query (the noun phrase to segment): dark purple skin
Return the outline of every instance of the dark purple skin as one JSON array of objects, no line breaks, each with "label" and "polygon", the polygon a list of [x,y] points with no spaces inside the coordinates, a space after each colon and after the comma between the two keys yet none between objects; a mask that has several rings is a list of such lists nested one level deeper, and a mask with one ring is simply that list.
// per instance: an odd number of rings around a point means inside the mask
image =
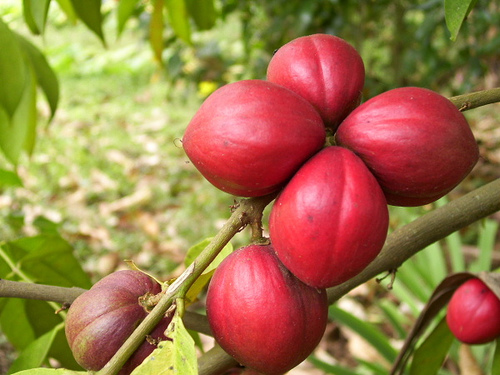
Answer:
[{"label": "dark purple skin", "polygon": [[365,163],[378,180],[386,196],[388,204],[399,206],[418,206],[434,202],[452,190],[468,175],[478,160],[479,150],[473,134],[463,114],[446,98],[437,93],[427,89],[415,87],[401,87],[386,92],[372,98],[354,110],[340,125],[335,136],[337,145],[345,147],[356,153]]},{"label": "dark purple skin", "polygon": [[266,195],[279,189],[308,158],[321,149],[325,141],[326,133],[321,117],[311,104],[294,92],[273,83],[261,80],[244,80],[225,85],[217,90],[207,98],[189,123],[183,138],[183,147],[190,160],[206,179],[216,187],[230,194],[247,197]]},{"label": "dark purple skin", "polygon": [[235,358],[238,362],[265,375],[274,375],[283,374],[299,364],[313,351],[320,341],[326,326],[328,311],[326,291],[310,287],[304,284],[286,269],[276,256],[271,245],[249,245],[230,254],[217,268],[210,283],[207,295],[207,316],[215,338],[222,348]]},{"label": "dark purple skin", "polygon": [[334,131],[345,117],[360,104],[365,77],[364,61],[354,47],[344,40],[335,36],[326,34],[314,34],[297,38],[279,48],[270,61],[267,72],[267,80],[288,88],[305,98],[316,108],[322,117],[326,127]]},{"label": "dark purple skin", "polygon": [[449,303],[446,317],[448,325],[451,331],[458,340],[467,344],[484,344],[493,341],[500,336],[500,300],[488,287],[483,281],[477,278],[472,278],[463,283],[454,293]]},{"label": "dark purple skin", "polygon": [[[93,371],[98,371],[106,364],[134,330],[148,314],[138,302],[138,298],[147,294],[155,295],[161,291],[160,285],[142,272],[129,270],[115,272],[105,277],[98,282],[89,290],[80,295],[71,305],[67,315],[65,331],[69,345],[76,360],[83,368]],[[129,375],[156,347],[145,340],[123,367],[119,375]],[[171,319],[164,318],[150,334],[153,339],[165,339],[164,332]]]},{"label": "dark purple skin", "polygon": [[389,216],[385,197],[375,178],[361,160],[352,151],[336,146],[330,146],[322,150],[301,167],[279,195],[272,208],[269,221],[270,238],[278,256],[285,266],[298,278],[310,286],[321,288],[328,288],[343,283],[363,270],[380,252],[387,236]]}]

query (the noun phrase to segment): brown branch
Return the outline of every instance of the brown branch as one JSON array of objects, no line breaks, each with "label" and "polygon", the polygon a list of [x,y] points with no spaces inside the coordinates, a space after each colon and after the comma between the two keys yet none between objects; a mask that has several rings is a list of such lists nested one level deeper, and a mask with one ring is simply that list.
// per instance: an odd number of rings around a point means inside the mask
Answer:
[{"label": "brown branch", "polygon": [[47,301],[51,301],[65,305],[66,304],[70,304],[77,297],[85,291],[85,289],[73,287],[69,288],[47,285],[38,284],[0,279],[0,297],[21,298]]},{"label": "brown branch", "polygon": [[492,88],[494,89],[484,90],[480,91],[461,95],[449,98],[452,103],[461,111],[465,111],[489,104],[500,102],[500,88]]}]

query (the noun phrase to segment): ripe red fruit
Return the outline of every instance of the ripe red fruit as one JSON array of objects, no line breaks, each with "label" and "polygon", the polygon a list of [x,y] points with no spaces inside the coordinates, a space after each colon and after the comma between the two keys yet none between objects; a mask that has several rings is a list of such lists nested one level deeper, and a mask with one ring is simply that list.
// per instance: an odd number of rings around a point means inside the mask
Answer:
[{"label": "ripe red fruit", "polygon": [[466,177],[478,160],[479,152],[474,136],[465,118],[449,100],[439,94],[427,89],[412,87],[405,87],[391,90],[374,97],[354,110],[339,127],[336,136],[337,144],[351,149],[364,161],[380,183],[389,204],[400,206],[416,206],[431,203],[448,193]]},{"label": "ripe red fruit", "polygon": [[[65,331],[68,342],[76,361],[85,369],[95,371],[99,370],[106,364],[144,318],[148,314],[138,300],[141,296],[158,294],[161,290],[160,285],[140,271],[125,270],[116,272],[105,277],[98,282],[89,290],[78,296],[71,305],[67,315]],[[119,374],[124,375],[129,374],[157,347],[145,341],[129,359]],[[171,318],[164,318],[151,333],[151,337],[155,339],[165,339],[164,332],[170,322]]]},{"label": "ripe red fruit", "polygon": [[379,185],[362,161],[352,151],[332,145],[322,150],[301,167],[279,195],[271,210],[270,219],[270,238],[279,258],[292,273],[306,284],[316,287],[325,288],[337,285],[353,277],[365,268],[378,254],[383,246],[388,231],[388,211],[384,195]]},{"label": "ripe red fruit", "polygon": [[300,96],[287,89],[267,81],[257,80],[243,80],[223,86],[206,99],[189,124],[183,138],[183,147],[188,157],[207,180],[220,189],[236,196],[262,196],[279,189],[304,162],[322,147],[325,141],[325,131],[321,118],[313,106]]},{"label": "ripe red fruit", "polygon": [[305,285],[292,275],[281,263],[276,256],[271,246],[250,245],[233,252],[221,263],[215,272],[207,293],[207,316],[215,338],[222,348],[235,358],[239,363],[267,375],[283,374],[303,361],[314,349],[321,339],[326,326],[328,310],[326,292]]},{"label": "ripe red fruit", "polygon": [[461,341],[468,344],[483,344],[494,340],[500,336],[500,300],[488,287],[484,282],[477,278],[472,278],[462,284],[454,293],[448,305],[446,320],[451,331],[456,338]]},{"label": "ripe red fruit", "polygon": [[364,64],[360,55],[349,43],[342,39],[331,35],[323,34],[315,34],[295,39],[281,47],[272,58],[268,67],[267,76],[268,80],[291,89],[312,103],[321,115],[326,126],[335,130],[343,119],[355,108],[359,105],[364,84],[365,74]]}]

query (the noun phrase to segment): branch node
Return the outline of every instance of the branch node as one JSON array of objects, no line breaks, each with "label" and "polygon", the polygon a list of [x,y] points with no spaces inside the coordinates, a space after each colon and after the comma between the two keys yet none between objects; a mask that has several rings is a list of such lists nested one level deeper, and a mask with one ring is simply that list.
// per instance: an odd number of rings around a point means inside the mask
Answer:
[{"label": "branch node", "polygon": [[376,281],[379,283],[385,279],[390,276],[390,281],[387,285],[387,289],[390,290],[393,288],[394,283],[396,279],[397,268],[393,268],[395,269],[389,269],[386,274],[382,275],[380,278],[376,278]]}]

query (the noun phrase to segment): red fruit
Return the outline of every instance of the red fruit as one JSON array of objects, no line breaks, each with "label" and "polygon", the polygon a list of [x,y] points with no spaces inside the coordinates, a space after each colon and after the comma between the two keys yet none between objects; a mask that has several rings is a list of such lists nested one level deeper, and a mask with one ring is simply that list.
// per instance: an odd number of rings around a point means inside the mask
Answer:
[{"label": "red fruit", "polygon": [[321,339],[326,326],[328,310],[326,292],[305,285],[292,275],[281,263],[276,256],[271,246],[250,245],[236,251],[227,257],[218,267],[209,286],[207,297],[207,316],[215,338],[222,348],[235,358],[239,363],[267,375],[275,375],[284,373],[302,362],[314,349]]},{"label": "red fruit", "polygon": [[[79,296],[71,305],[67,315],[65,331],[68,342],[76,361],[85,369],[95,371],[100,370],[111,358],[140,323],[148,314],[138,300],[141,296],[158,294],[161,290],[160,285],[141,272],[129,270],[116,272],[103,278],[90,289]],[[119,373],[121,375],[129,374],[157,347],[145,341],[131,357]],[[164,332],[170,322],[170,318],[164,318],[150,334],[155,339],[165,339]]]},{"label": "red fruit", "polygon": [[451,331],[456,338],[462,342],[469,344],[483,344],[494,340],[500,336],[500,300],[487,286],[484,282],[477,278],[472,278],[462,284],[454,293],[448,305],[446,320]]},{"label": "red fruit", "polygon": [[207,180],[223,191],[239,196],[258,196],[265,195],[279,189],[304,162],[322,147],[325,141],[325,131],[321,118],[315,109],[304,99],[287,89],[269,82],[260,80],[245,80],[223,86],[206,99],[187,127],[183,140],[183,147],[188,157]]},{"label": "red fruit", "polygon": [[365,74],[364,64],[360,55],[351,45],[342,39],[331,35],[323,34],[315,34],[295,39],[281,47],[272,58],[268,67],[267,76],[268,80],[288,88],[302,96],[315,106],[321,115],[326,126],[335,130],[343,119],[355,108],[359,105],[364,84]]},{"label": "red fruit", "polygon": [[270,219],[270,237],[279,259],[297,277],[305,283],[314,287],[327,288],[337,285],[353,277],[365,268],[379,253],[384,243],[388,228],[388,211],[384,195],[377,182],[362,161],[353,152],[340,147],[332,146],[324,149],[308,161],[294,176],[279,195],[271,210]]},{"label": "red fruit", "polygon": [[337,144],[351,149],[364,161],[380,183],[389,204],[400,206],[417,206],[433,202],[448,193],[466,177],[478,160],[479,152],[472,132],[463,114],[446,98],[430,90],[416,87],[405,87],[391,90],[372,98],[354,110],[339,127],[336,136]]}]

